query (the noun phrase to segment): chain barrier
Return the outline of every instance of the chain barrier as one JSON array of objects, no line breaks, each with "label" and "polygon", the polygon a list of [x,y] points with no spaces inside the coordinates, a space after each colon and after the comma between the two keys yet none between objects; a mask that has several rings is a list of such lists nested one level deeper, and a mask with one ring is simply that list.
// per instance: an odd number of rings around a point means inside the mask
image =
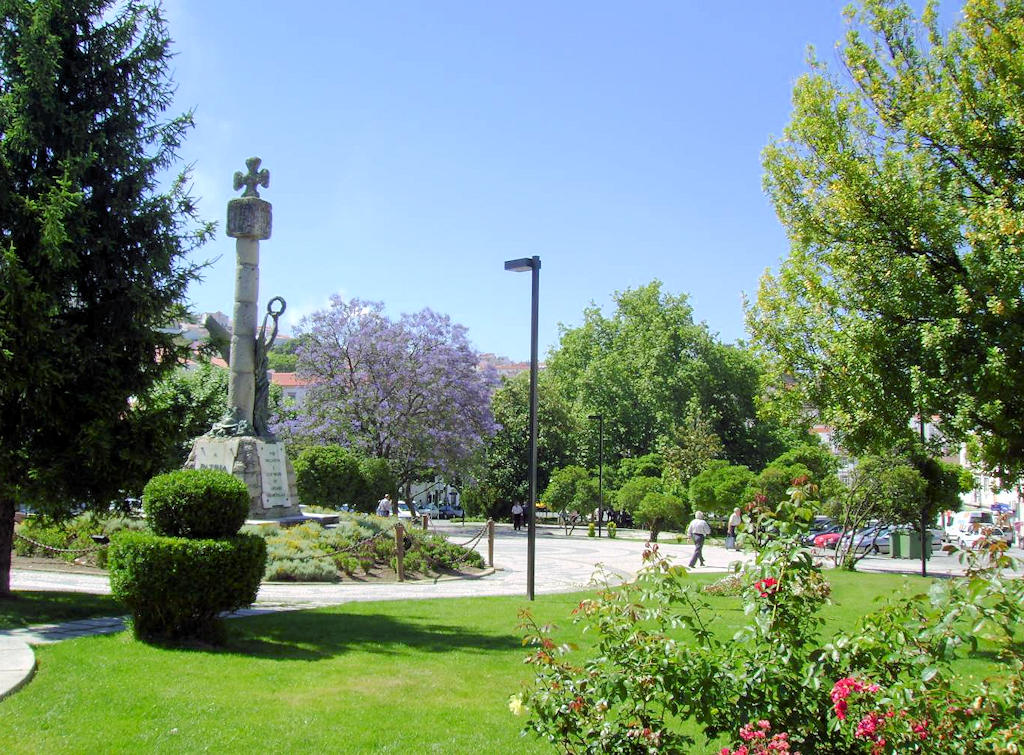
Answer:
[{"label": "chain barrier", "polygon": [[462,564],[469,560],[472,554],[476,553],[475,547],[487,532],[488,528],[486,523],[476,535],[464,544],[454,544],[467,550],[460,558],[455,561],[455,564]]},{"label": "chain barrier", "polygon": [[487,524],[485,523],[482,528],[467,541],[464,543],[452,543],[452,544],[467,548],[472,547],[478,542],[487,531]]},{"label": "chain barrier", "polygon": [[398,523],[397,522],[370,536],[353,544],[331,552],[314,554],[306,557],[310,559],[330,557],[346,553],[351,553],[361,549],[378,538],[388,534],[394,530]]},{"label": "chain barrier", "polygon": [[59,548],[39,542],[15,531],[14,536],[31,544],[36,547],[49,551],[57,553],[63,553],[83,555],[99,551],[109,546],[106,544],[100,544],[91,548],[81,549],[69,549]]}]

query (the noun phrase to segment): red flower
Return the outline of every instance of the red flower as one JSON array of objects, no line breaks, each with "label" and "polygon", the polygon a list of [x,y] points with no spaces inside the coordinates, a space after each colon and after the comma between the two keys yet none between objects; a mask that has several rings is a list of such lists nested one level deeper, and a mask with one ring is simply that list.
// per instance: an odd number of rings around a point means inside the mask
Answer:
[{"label": "red flower", "polygon": [[830,696],[834,704],[834,710],[839,720],[845,720],[848,707],[846,699],[852,692],[876,692],[880,689],[878,685],[860,680],[854,677],[846,677],[839,680],[835,683],[831,692]]},{"label": "red flower", "polygon": [[779,583],[777,579],[773,577],[769,577],[755,582],[754,586],[758,591],[761,597],[767,597],[774,594],[778,589]]}]

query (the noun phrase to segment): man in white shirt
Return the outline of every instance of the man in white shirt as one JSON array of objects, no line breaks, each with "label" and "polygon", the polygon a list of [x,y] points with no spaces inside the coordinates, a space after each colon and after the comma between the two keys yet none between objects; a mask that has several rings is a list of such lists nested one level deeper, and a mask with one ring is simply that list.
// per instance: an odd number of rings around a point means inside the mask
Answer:
[{"label": "man in white shirt", "polygon": [[700,511],[696,511],[693,520],[687,528],[687,535],[694,539],[695,550],[688,567],[693,568],[699,559],[701,567],[705,565],[702,553],[704,541],[706,536],[711,534],[711,529],[704,517],[704,513]]},{"label": "man in white shirt", "polygon": [[518,531],[522,529],[524,508],[522,504],[516,501],[512,506],[511,509],[514,530]]}]

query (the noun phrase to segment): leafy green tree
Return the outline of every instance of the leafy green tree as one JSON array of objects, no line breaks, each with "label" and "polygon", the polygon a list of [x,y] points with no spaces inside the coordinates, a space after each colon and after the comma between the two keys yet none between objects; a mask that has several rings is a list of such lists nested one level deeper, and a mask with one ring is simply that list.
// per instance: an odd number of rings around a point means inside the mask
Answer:
[{"label": "leafy green tree", "polygon": [[731,513],[733,508],[742,506],[750,501],[745,500],[744,495],[748,487],[755,479],[754,473],[743,465],[733,465],[723,460],[714,460],[709,462],[705,469],[690,480],[688,492],[692,509],[714,513],[725,514]]},{"label": "leafy green tree", "polygon": [[849,16],[852,26],[839,52],[842,70],[838,75],[816,59],[794,88],[794,112],[785,133],[765,150],[766,188],[791,239],[790,254],[777,274],[766,274],[747,322],[780,388],[775,395],[819,408],[823,420],[842,429],[850,452],[883,451],[910,440],[912,417],[941,415],[944,432],[955,440],[978,434],[986,462],[1012,478],[1024,459],[1024,209],[1024,79],[1022,75],[1020,26],[1024,8],[1020,0],[966,0],[959,20],[947,34],[940,29],[935,3],[927,2],[919,19],[905,1],[861,0]]},{"label": "leafy green tree", "polygon": [[369,513],[374,511],[379,500],[389,493],[397,501],[399,483],[390,465],[386,459],[371,457],[362,457],[359,462],[359,468],[365,483],[365,492],[363,497],[356,496],[351,503],[356,506],[357,510]]},{"label": "leafy green tree", "polygon": [[760,389],[760,368],[752,355],[741,348],[719,344],[703,323],[696,324],[686,296],[664,293],[659,281],[615,294],[615,312],[609,317],[594,305],[585,310],[583,326],[562,331],[560,343],[547,360],[547,371],[578,418],[599,412],[605,419],[605,459],[636,458],[656,451],[663,438],[670,438],[694,401],[713,424],[712,429],[723,443],[725,458],[757,467],[786,448],[777,427],[758,418],[755,401]]},{"label": "leafy green tree", "polygon": [[267,352],[268,368],[274,372],[287,373],[292,373],[296,371],[298,366],[298,356],[295,354],[284,353],[273,350]]},{"label": "leafy green tree", "polygon": [[[529,373],[521,373],[504,381],[492,397],[492,409],[497,429],[488,442],[486,450],[486,469],[482,475],[485,482],[494,488],[497,503],[509,507],[513,501],[528,501],[529,431]],[[545,371],[538,375],[537,490],[546,490],[553,470],[576,463],[576,453],[579,447],[580,424],[571,412],[564,398]]]},{"label": "leafy green tree", "polygon": [[685,490],[691,479],[702,471],[709,463],[724,451],[722,441],[714,430],[712,421],[700,407],[695,399],[691,399],[683,421],[673,427],[670,435],[660,443],[661,454],[665,460],[663,475],[680,489]]},{"label": "leafy green tree", "polygon": [[803,444],[782,453],[772,461],[773,465],[784,467],[795,465],[800,465],[808,471],[813,482],[819,485],[828,478],[836,474],[838,470],[838,458],[833,454],[820,442]]},{"label": "leafy green tree", "polygon": [[359,458],[349,450],[337,445],[325,445],[308,448],[302,451],[294,461],[297,491],[302,503],[337,509],[343,505],[356,503],[358,509],[368,512],[372,510],[366,507],[368,486],[360,468]]},{"label": "leafy green tree", "polygon": [[189,114],[167,118],[174,88],[168,73],[170,43],[159,7],[140,2],[117,4],[105,0],[5,1],[0,32],[0,326],[0,596],[8,595],[14,509],[25,502],[55,514],[66,513],[71,501],[107,502],[123,488],[122,470],[147,449],[133,445],[129,410],[133,397],[142,396],[159,377],[173,370],[185,350],[161,327],[173,318],[196,271],[186,257],[211,231],[197,221],[185,173],[167,185],[165,173],[177,163],[177,151],[192,122]]},{"label": "leafy green tree", "polygon": [[[926,484],[920,473],[907,460],[896,455],[881,456],[867,456],[860,459],[851,473],[842,493],[830,503],[831,512],[842,526],[845,533],[851,533],[861,529],[872,519],[897,523],[906,522],[908,516],[919,510],[925,495]],[[859,554],[849,546],[837,547],[834,556],[836,564],[852,569],[858,561],[866,555],[866,551]]]},{"label": "leafy green tree", "polygon": [[810,469],[802,464],[796,464],[784,465],[773,463],[765,467],[748,485],[742,497],[746,501],[754,501],[773,507],[778,503],[790,498],[789,491],[795,479],[806,478],[814,484]]},{"label": "leafy green tree", "polygon": [[[961,505],[960,493],[968,492],[970,488],[965,489],[966,478],[961,474],[962,468],[958,465],[941,461],[923,449],[919,448],[911,451],[908,455],[909,464],[915,469],[924,481],[924,488],[919,498],[907,500],[908,508],[898,513],[902,516],[895,520],[914,524],[923,543],[930,539],[928,528],[937,519],[939,512],[949,510],[958,510]],[[927,575],[926,551],[922,548],[921,568],[923,577]],[[973,488],[973,477],[969,483]]]},{"label": "leafy green tree", "polygon": [[496,488],[486,482],[477,481],[463,488],[462,495],[462,503],[466,512],[470,516],[481,516],[498,520],[508,517],[510,510],[510,504],[500,499]]},{"label": "leafy green tree", "polygon": [[278,372],[296,372],[298,368],[298,351],[304,345],[305,337],[301,335],[274,344],[268,351],[267,356],[269,369]]},{"label": "leafy green tree", "polygon": [[672,494],[654,491],[645,495],[635,510],[634,517],[639,521],[645,523],[649,529],[649,538],[651,542],[656,542],[660,532],[669,526],[683,526],[689,511],[685,500]]},{"label": "leafy green tree", "polygon": [[614,494],[614,504],[618,510],[624,511],[635,516],[641,502],[651,492],[663,492],[664,484],[661,477],[638,476],[625,481]]},{"label": "leafy green tree", "polygon": [[229,378],[228,370],[205,362],[193,368],[181,367],[160,380],[132,406],[130,417],[138,429],[139,439],[148,449],[153,468],[143,470],[142,477],[147,481],[151,476],[181,467],[187,458],[194,439],[207,432],[222,415],[226,404]]},{"label": "leafy green tree", "polygon": [[673,481],[666,481],[663,477],[637,476],[626,481],[612,496],[616,508],[629,513],[635,521],[648,526],[651,542],[656,541],[659,533],[667,526],[684,524],[688,513],[687,500],[672,490]]},{"label": "leafy green tree", "polygon": [[624,458],[619,462],[618,467],[608,476],[613,484],[619,480],[624,482],[636,477],[651,477],[660,478],[664,471],[665,461],[661,454],[651,453],[635,458]]},{"label": "leafy green tree", "polygon": [[[571,465],[554,471],[543,495],[543,501],[549,510],[565,514],[575,512],[584,516],[598,505],[598,489],[597,482],[585,468]],[[568,522],[567,516],[564,520]]]}]

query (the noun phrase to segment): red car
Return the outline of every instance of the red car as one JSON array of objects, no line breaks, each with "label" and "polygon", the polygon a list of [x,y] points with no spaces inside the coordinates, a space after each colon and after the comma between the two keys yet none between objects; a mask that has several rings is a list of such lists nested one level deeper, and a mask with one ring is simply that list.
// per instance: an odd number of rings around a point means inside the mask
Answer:
[{"label": "red car", "polygon": [[820,548],[834,548],[843,535],[841,531],[824,533],[815,537],[813,541],[814,546]]}]

